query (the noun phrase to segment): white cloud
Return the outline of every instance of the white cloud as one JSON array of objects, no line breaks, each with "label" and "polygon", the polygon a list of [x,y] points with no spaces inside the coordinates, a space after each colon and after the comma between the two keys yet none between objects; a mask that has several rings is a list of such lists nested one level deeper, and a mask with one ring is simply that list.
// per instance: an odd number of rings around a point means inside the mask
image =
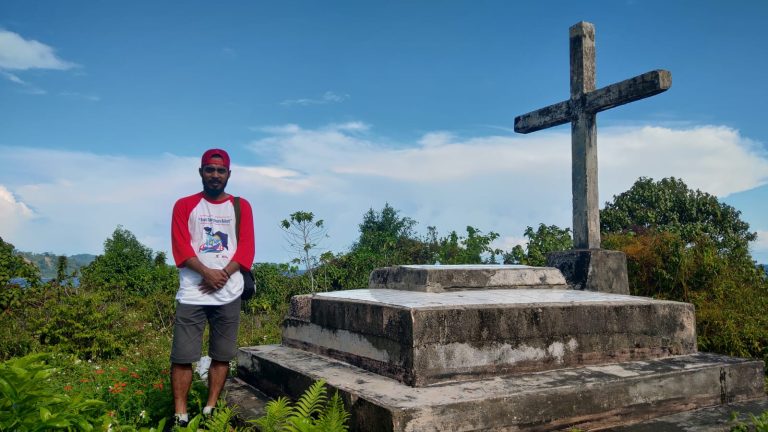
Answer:
[{"label": "white cloud", "polygon": [[17,232],[18,228],[25,222],[34,218],[35,214],[29,206],[20,200],[10,191],[4,185],[0,184],[0,220],[2,220],[2,228],[0,231],[0,236],[7,241],[11,241],[4,233]]},{"label": "white cloud", "polygon": [[757,233],[758,237],[756,241],[752,245],[752,250],[755,252],[768,253],[768,230],[758,230]]},{"label": "white cloud", "polygon": [[27,83],[19,78],[19,77],[15,75],[5,71],[0,71],[0,75],[1,74],[7,78],[8,80],[17,84],[23,85],[27,85]]},{"label": "white cloud", "polygon": [[46,91],[35,86],[23,80],[16,75],[6,71],[0,69],[0,74],[10,81],[23,87],[22,91],[29,94],[41,95],[47,93]]},{"label": "white cloud", "polygon": [[309,98],[291,99],[280,102],[280,105],[287,106],[293,106],[295,105],[302,106],[319,105],[333,103],[339,103],[349,99],[349,95],[345,94],[338,94],[331,91],[326,91],[320,98]]},{"label": "white cloud", "polygon": [[[392,143],[377,137],[366,123],[353,122],[312,129],[290,124],[256,129],[264,136],[248,145],[256,158],[270,163],[248,164],[234,159],[229,191],[247,198],[254,205],[258,261],[288,261],[278,222],[297,210],[312,211],[327,222],[330,238],[321,245],[323,250],[344,251],[357,238],[357,226],[367,208],[381,209],[386,202],[421,224],[416,228],[425,233],[427,225],[435,225],[443,236],[453,229],[463,234],[467,225],[501,234],[495,245],[506,250],[524,242],[524,228],[542,223],[568,227],[571,219],[570,175],[570,137],[566,130],[535,134],[461,138],[446,131],[428,133],[415,143]],[[0,226],[0,235],[24,250],[70,253],[101,251],[102,243],[120,223],[156,250],[169,250],[168,232],[171,207],[177,198],[200,190],[197,168],[200,155],[176,156],[167,154],[144,159],[85,153],[1,147],[6,168],[0,172],[0,183],[12,201],[35,210],[35,218],[19,217],[21,207],[5,203],[3,208],[16,208],[17,227]],[[639,176],[682,178],[691,187],[722,196],[760,186],[768,180],[768,158],[757,145],[727,127],[707,126],[675,129],[646,127],[600,129],[599,154],[601,203],[628,189]],[[758,247],[767,249],[768,233],[762,233]],[[768,221],[748,221],[757,228],[767,227]]]},{"label": "white cloud", "polygon": [[0,68],[10,70],[46,69],[67,70],[78,65],[61,59],[55,54],[54,48],[35,40],[25,39],[17,33],[0,29]]}]

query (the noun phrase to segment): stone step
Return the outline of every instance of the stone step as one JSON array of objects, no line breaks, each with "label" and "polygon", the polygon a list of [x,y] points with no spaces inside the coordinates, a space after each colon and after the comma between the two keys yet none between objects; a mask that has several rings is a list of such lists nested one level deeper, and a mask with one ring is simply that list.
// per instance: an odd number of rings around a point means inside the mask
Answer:
[{"label": "stone step", "polygon": [[271,397],[286,395],[296,398],[317,379],[324,378],[331,389],[338,389],[351,413],[351,430],[371,432],[430,431],[528,430],[543,431],[576,427],[588,430],[613,427],[698,408],[765,398],[763,362],[702,353],[654,360],[563,369],[423,387],[411,387],[340,361],[283,346],[273,345],[241,348],[238,354],[238,377]]},{"label": "stone step", "polygon": [[[729,432],[739,423],[751,426],[750,414],[757,417],[768,411],[768,398],[764,398],[710,407],[668,415],[640,422],[635,424],[604,429],[613,432]],[[736,418],[732,419],[733,414]]]},{"label": "stone step", "polygon": [[294,298],[291,316],[284,323],[283,344],[338,359],[414,386],[425,386],[447,381],[468,380],[500,374],[521,373],[612,362],[649,359],[694,353],[696,349],[694,308],[689,304],[623,295],[574,290],[534,289],[463,291],[436,293],[375,289],[330,292]]}]

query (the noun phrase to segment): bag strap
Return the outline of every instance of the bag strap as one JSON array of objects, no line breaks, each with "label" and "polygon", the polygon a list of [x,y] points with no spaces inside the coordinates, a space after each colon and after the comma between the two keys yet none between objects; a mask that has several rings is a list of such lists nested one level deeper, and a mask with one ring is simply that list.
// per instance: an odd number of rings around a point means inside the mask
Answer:
[{"label": "bag strap", "polygon": [[236,219],[236,238],[239,245],[239,239],[240,217],[240,196],[235,196],[234,199],[235,221]]}]

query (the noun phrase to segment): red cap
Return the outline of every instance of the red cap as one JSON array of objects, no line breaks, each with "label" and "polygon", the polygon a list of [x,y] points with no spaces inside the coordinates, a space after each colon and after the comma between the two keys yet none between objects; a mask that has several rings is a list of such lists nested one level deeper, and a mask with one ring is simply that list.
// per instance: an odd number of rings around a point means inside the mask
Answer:
[{"label": "red cap", "polygon": [[[229,169],[230,165],[230,158],[227,152],[221,149],[208,149],[203,155],[201,159],[201,167],[207,165],[222,165],[228,169]],[[216,157],[221,158],[221,161],[213,159],[212,158]]]}]

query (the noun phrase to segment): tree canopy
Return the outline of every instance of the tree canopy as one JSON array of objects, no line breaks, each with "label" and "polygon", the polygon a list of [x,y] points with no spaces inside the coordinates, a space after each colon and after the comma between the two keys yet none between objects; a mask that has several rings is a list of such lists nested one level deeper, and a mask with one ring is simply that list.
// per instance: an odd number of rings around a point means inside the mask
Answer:
[{"label": "tree canopy", "polygon": [[535,232],[529,225],[525,230],[524,235],[528,240],[525,250],[521,245],[516,245],[511,252],[504,254],[504,263],[509,264],[519,264],[535,266],[542,266],[546,265],[547,255],[551,252],[571,249],[573,245],[570,228],[560,228],[555,225],[546,225],[542,223]]},{"label": "tree canopy", "polygon": [[749,243],[757,238],[756,233],[749,231],[749,225],[741,219],[741,212],[731,206],[721,202],[714,195],[698,190],[690,190],[682,180],[673,177],[665,178],[657,182],[650,178],[640,177],[629,190],[614,197],[613,202],[608,202],[600,214],[602,231],[607,233],[632,232],[638,233],[647,230],[669,231],[679,234],[684,241],[693,241],[701,236],[705,236],[712,240],[720,251],[739,252],[747,252]]},{"label": "tree canopy", "polygon": [[0,236],[0,288],[5,287],[9,284],[12,279],[21,278],[25,279],[29,283],[37,283],[39,280],[39,270],[31,263],[26,261],[22,255],[16,250],[12,244],[5,242]]},{"label": "tree canopy", "polygon": [[82,284],[87,287],[91,286],[123,288],[135,293],[147,293],[161,290],[172,291],[178,288],[176,271],[165,264],[165,254],[161,252],[154,255],[152,250],[141,243],[132,232],[118,225],[110,238],[106,239],[104,243],[104,253],[100,255],[90,264],[82,269]]}]

